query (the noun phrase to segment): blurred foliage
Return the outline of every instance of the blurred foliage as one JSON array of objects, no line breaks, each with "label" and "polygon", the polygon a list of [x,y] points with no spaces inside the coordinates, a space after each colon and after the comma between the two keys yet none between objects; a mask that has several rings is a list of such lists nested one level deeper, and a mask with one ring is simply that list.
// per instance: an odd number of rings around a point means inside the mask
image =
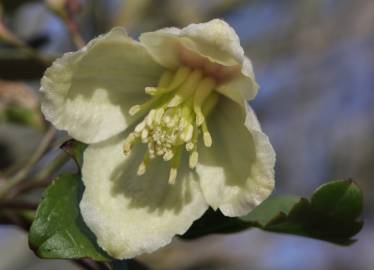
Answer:
[{"label": "blurred foliage", "polygon": [[0,81],[0,122],[6,122],[17,123],[21,125],[28,125],[37,129],[41,130],[44,128],[44,124],[39,107],[39,102],[37,97],[34,93],[32,89],[25,84],[6,81]]}]

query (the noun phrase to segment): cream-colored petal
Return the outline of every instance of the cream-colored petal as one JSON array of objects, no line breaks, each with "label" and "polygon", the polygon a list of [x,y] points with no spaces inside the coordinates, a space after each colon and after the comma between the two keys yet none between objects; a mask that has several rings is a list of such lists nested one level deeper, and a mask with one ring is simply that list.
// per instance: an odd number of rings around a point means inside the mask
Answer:
[{"label": "cream-colored petal", "polygon": [[183,233],[191,226],[192,222],[200,217],[208,207],[201,190],[196,173],[185,167],[178,171],[178,176],[174,185],[168,184],[169,165],[161,159],[152,160],[144,176],[137,176],[137,168],[143,158],[144,149],[141,145],[135,146],[133,151],[127,159],[122,152],[123,136],[117,136],[107,141],[96,144],[90,145],[84,154],[84,160],[82,173],[85,190],[80,204],[81,212],[86,223],[96,236],[100,246],[112,256],[118,259],[130,258],[146,252],[151,252],[169,243],[174,235]]},{"label": "cream-colored petal", "polygon": [[47,120],[53,123],[58,129],[65,130],[73,137],[85,143],[94,143],[105,139],[122,131],[131,123],[132,119],[127,113],[130,106],[143,101],[146,97],[144,93],[144,87],[155,85],[163,69],[160,65],[153,61],[141,44],[129,38],[122,28],[115,28],[110,32],[93,40],[85,47],[77,52],[67,53],[55,61],[51,67],[47,69],[41,83],[42,101],[42,110]]},{"label": "cream-colored petal", "polygon": [[222,83],[217,89],[217,91],[231,99],[239,104],[243,104],[243,100],[250,100],[254,98],[257,94],[259,87],[256,81],[255,82],[255,77],[252,64],[249,58],[245,57],[243,63],[240,74],[239,74],[226,82]]},{"label": "cream-colored petal", "polygon": [[219,208],[226,216],[241,216],[246,214],[267,198],[272,191],[274,186],[274,176],[275,154],[273,149],[267,137],[262,131],[255,115],[250,107],[246,105],[247,109],[243,114],[243,108],[236,103],[226,98],[222,97],[219,102],[208,121],[209,128],[212,134],[213,144],[211,148],[200,147],[199,156],[199,163],[196,168],[204,195],[209,205],[215,209]]},{"label": "cream-colored petal", "polygon": [[[256,95],[258,91],[258,86],[256,82],[251,61],[245,56],[238,37],[234,30],[225,22],[219,19],[215,19],[205,23],[191,24],[183,29],[173,28],[166,28],[153,32],[145,33],[140,36],[140,40],[145,46],[154,59],[162,65],[168,68],[175,68],[182,64],[183,60],[181,56],[185,49],[180,48],[186,48],[195,53],[188,53],[190,57],[195,58],[199,55],[210,61],[226,66],[234,67],[239,70],[227,80],[219,86],[217,90],[222,94],[241,104],[243,100],[253,99]],[[192,63],[196,62],[195,66],[198,66],[201,61],[206,62],[206,60],[196,59],[189,59]]]},{"label": "cream-colored petal", "polygon": [[235,30],[224,21],[219,19],[214,19],[205,23],[191,24],[182,29],[181,35],[192,41],[193,42],[186,42],[187,47],[194,50],[216,62],[228,66],[236,65],[242,63],[244,56],[244,51],[240,44],[239,38],[236,33]]},{"label": "cream-colored petal", "polygon": [[244,60],[244,52],[240,44],[239,39],[234,30],[225,22],[219,19],[215,19],[205,23],[195,24],[191,24],[182,29],[174,28],[166,28],[152,32],[144,33],[140,36],[140,40],[146,47],[154,59],[162,65],[169,68],[175,68],[180,65],[179,50],[181,45],[199,54],[208,58],[212,61],[227,66],[241,65]]},{"label": "cream-colored petal", "polygon": [[180,29],[173,27],[168,27],[152,32],[147,32],[140,35],[139,40],[146,48],[155,61],[167,68],[174,69],[181,65],[178,49],[181,31]]}]

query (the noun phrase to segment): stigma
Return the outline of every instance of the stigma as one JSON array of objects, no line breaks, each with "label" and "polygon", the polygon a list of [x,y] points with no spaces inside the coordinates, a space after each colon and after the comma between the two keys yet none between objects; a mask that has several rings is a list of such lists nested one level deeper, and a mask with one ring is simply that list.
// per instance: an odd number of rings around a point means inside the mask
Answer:
[{"label": "stigma", "polygon": [[207,118],[214,108],[220,95],[215,90],[217,83],[216,78],[208,75],[202,70],[186,66],[182,66],[174,71],[166,70],[160,78],[157,86],[146,87],[144,91],[152,97],[145,103],[132,106],[129,111],[130,115],[143,114],[144,118],[125,139],[123,150],[125,155],[129,155],[133,147],[137,144],[142,143],[148,145],[143,159],[138,168],[137,174],[141,175],[145,174],[148,166],[152,159],[158,157],[170,163],[169,183],[174,184],[176,180],[178,169],[183,152],[187,152],[189,156],[189,166],[191,169],[195,168],[198,162],[198,143],[201,138],[205,147],[211,147],[213,142],[207,123]]}]

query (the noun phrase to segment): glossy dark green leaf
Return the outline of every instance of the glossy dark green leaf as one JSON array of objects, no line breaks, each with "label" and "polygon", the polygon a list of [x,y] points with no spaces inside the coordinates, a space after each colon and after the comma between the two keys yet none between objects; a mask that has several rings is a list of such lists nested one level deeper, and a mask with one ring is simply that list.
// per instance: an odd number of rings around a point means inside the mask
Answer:
[{"label": "glossy dark green leaf", "polygon": [[338,244],[345,245],[350,244],[355,241],[351,238],[360,231],[363,225],[362,221],[357,219],[362,214],[363,201],[362,192],[354,182],[350,180],[344,181],[336,181],[325,184],[319,187],[309,199],[293,196],[278,196],[272,197],[265,201],[246,216],[239,218],[231,218],[223,216],[219,211],[209,211],[199,220],[195,222],[183,238],[191,239],[213,233],[226,233],[235,232],[255,227],[266,231],[291,234],[303,236],[322,240]]},{"label": "glossy dark green leaf", "polygon": [[319,187],[316,192],[312,195],[311,201],[313,208],[320,211],[326,212],[329,216],[344,220],[351,220],[359,217],[362,211],[363,206],[363,202],[362,193],[357,185],[351,180],[345,181],[337,181],[326,184]]},{"label": "glossy dark green leaf", "polygon": [[94,236],[86,226],[80,214],[79,205],[83,188],[79,176],[70,174],[64,174],[55,179],[51,185],[46,190],[43,198],[38,208],[35,219],[29,231],[29,245],[39,257],[46,258],[91,258],[98,261],[105,261],[111,259],[97,245]]},{"label": "glossy dark green leaf", "polygon": [[248,228],[248,223],[237,218],[230,218],[223,215],[218,211],[215,211],[210,208],[206,212],[200,219],[195,221],[192,226],[181,238],[191,239],[204,236],[209,234],[216,233],[231,233],[238,232],[244,230]]}]

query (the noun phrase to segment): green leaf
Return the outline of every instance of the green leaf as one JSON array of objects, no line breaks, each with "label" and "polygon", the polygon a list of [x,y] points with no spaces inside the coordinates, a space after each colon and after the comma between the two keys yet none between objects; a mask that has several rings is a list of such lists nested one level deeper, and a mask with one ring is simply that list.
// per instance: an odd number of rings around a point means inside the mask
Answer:
[{"label": "green leaf", "polygon": [[248,229],[248,223],[244,221],[237,218],[232,218],[222,215],[219,211],[215,211],[209,208],[201,218],[195,221],[190,229],[181,237],[187,239],[192,239],[204,236],[209,234],[216,233],[225,233],[223,234],[239,232],[243,230]]},{"label": "green leaf", "polygon": [[309,199],[293,196],[278,196],[269,198],[247,215],[240,218],[231,218],[223,216],[219,211],[208,211],[200,220],[196,221],[182,238],[191,239],[213,233],[228,233],[235,232],[255,227],[266,231],[291,234],[318,239],[342,245],[348,245],[354,242],[351,238],[360,231],[363,225],[362,221],[357,219],[362,214],[363,202],[363,198],[362,193],[358,186],[352,180],[336,181],[321,185]]},{"label": "green leaf", "polygon": [[111,259],[97,246],[94,235],[89,231],[82,218],[80,213],[79,204],[83,188],[79,175],[64,174],[56,178],[51,185],[46,190],[43,198],[37,210],[35,219],[29,231],[29,245],[39,257],[46,258],[62,258],[66,259],[79,258],[91,258],[97,261],[106,261]]},{"label": "green leaf", "polygon": [[241,220],[257,223],[259,227],[264,226],[281,213],[289,213],[294,206],[299,202],[300,198],[296,196],[277,196],[269,199],[265,201],[246,216],[241,218]]}]

